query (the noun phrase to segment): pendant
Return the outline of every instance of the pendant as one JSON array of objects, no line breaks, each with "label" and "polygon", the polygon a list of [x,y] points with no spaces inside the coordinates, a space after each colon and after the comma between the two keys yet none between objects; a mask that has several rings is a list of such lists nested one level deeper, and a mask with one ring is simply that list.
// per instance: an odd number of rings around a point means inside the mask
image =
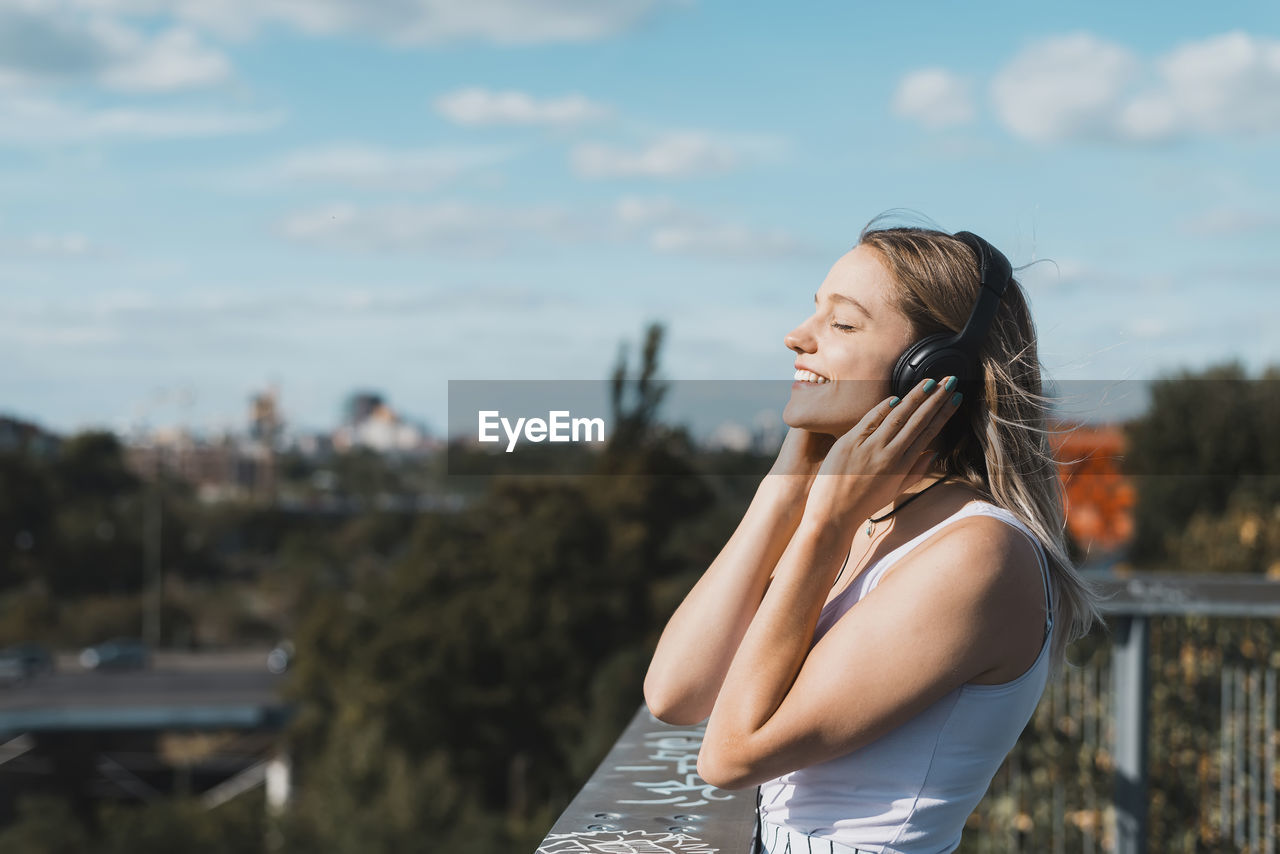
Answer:
[{"label": "pendant", "polygon": [[868,523],[865,531],[868,537],[872,536],[873,531],[874,523],[871,519],[868,519]]}]

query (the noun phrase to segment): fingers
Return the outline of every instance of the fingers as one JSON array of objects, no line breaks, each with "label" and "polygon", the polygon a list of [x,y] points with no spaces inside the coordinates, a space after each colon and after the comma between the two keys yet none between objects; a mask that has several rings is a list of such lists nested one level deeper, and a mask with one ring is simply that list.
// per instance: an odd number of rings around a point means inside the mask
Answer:
[{"label": "fingers", "polygon": [[913,459],[934,439],[959,405],[958,394],[952,391],[956,384],[955,377],[947,377],[940,383],[933,380],[926,380],[916,386],[890,412],[883,420],[880,426],[887,451]]},{"label": "fingers", "polygon": [[886,420],[893,416],[895,406],[901,405],[897,397],[891,397],[871,408],[847,435],[852,434],[862,439],[872,435],[885,424]]}]

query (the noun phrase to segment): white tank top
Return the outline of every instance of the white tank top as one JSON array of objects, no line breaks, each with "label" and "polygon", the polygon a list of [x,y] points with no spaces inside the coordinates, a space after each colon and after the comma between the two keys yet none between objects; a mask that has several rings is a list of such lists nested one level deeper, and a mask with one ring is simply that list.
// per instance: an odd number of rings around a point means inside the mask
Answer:
[{"label": "white tank top", "polygon": [[871,591],[896,561],[946,524],[977,513],[999,518],[1023,531],[1035,545],[1045,584],[1047,624],[1039,656],[1026,672],[1009,682],[994,685],[964,684],[894,730],[851,753],[783,775],[760,786],[760,812],[762,820],[806,834],[873,851],[919,854],[955,851],[964,823],[983,797],[993,777],[1035,711],[1047,681],[1053,609],[1046,556],[1036,536],[1012,512],[985,501],[974,501],[865,569],[857,578],[823,609],[816,626],[814,642],[827,632],[840,616]]}]

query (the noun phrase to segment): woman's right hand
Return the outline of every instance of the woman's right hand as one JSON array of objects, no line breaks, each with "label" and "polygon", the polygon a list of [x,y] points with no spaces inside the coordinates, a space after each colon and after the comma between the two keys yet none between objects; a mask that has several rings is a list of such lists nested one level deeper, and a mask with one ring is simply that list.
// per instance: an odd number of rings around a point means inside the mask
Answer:
[{"label": "woman's right hand", "polygon": [[806,486],[811,482],[821,466],[828,452],[836,441],[836,436],[811,431],[791,426],[786,434],[777,458],[770,470],[769,475],[788,475],[804,477]]}]

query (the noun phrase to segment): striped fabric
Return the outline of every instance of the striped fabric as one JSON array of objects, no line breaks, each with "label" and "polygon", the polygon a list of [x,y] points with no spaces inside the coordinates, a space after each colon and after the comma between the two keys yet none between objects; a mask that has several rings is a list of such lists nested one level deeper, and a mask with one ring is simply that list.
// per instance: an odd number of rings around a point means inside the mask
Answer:
[{"label": "striped fabric", "polygon": [[761,822],[758,826],[758,834],[755,851],[759,854],[881,854],[870,849],[843,845],[832,840],[808,835],[767,822]]}]

